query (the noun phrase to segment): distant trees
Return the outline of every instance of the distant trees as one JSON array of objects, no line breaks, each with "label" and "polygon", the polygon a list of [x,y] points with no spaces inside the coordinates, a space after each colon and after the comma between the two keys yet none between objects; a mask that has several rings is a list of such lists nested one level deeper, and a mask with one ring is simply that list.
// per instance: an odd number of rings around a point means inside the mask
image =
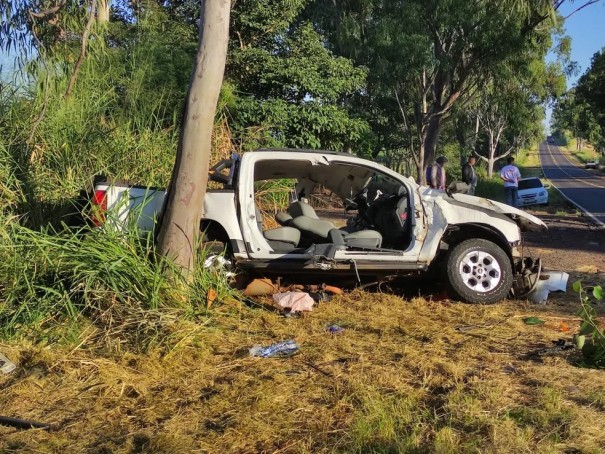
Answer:
[{"label": "distant trees", "polygon": [[594,54],[591,61],[591,65],[580,78],[575,87],[571,89],[557,102],[553,111],[552,124],[553,129],[560,130],[569,130],[578,140],[578,146],[581,146],[582,140],[586,139],[601,149],[605,151],[605,48]]},{"label": "distant trees", "polygon": [[[366,111],[383,147],[407,148],[416,162],[419,179],[424,180],[424,169],[433,161],[444,125],[451,121],[455,107],[463,107],[475,100],[481,90],[501,76],[501,67],[512,64],[518,56],[534,52],[533,58],[543,58],[549,48],[537,46],[542,53],[535,53],[536,45],[547,37],[556,21],[556,12],[566,1],[493,1],[392,0],[388,1],[346,2],[331,7],[321,4],[314,13],[335,52],[353,59],[356,63],[370,68],[368,76],[368,89],[360,95],[359,106]],[[594,2],[578,2],[578,8]],[[399,131],[399,141],[393,135],[393,131]],[[532,96],[529,92],[520,96]]]}]

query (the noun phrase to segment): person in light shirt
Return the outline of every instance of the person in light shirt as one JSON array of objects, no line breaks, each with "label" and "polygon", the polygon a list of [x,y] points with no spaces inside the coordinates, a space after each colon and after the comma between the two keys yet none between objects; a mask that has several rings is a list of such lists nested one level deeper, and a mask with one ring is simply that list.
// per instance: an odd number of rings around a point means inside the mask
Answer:
[{"label": "person in light shirt", "polygon": [[519,169],[514,164],[514,157],[507,157],[507,165],[502,168],[500,172],[500,178],[504,181],[505,203],[511,206],[515,207],[518,195],[518,181],[522,178]]}]

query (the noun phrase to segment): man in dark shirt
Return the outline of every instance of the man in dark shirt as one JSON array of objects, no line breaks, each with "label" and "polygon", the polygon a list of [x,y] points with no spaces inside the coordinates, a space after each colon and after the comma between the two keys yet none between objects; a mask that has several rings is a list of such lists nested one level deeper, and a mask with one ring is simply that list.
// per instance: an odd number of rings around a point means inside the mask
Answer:
[{"label": "man in dark shirt", "polygon": [[462,168],[462,179],[468,186],[467,194],[474,195],[477,183],[477,176],[475,168],[476,159],[474,155],[470,155],[467,161]]}]

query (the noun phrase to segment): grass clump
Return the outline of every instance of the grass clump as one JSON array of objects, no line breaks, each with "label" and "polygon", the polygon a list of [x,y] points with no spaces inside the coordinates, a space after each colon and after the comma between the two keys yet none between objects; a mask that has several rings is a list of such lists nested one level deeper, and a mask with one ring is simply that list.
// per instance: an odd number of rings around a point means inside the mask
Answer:
[{"label": "grass clump", "polygon": [[422,446],[423,433],[422,426],[426,424],[427,414],[418,390],[405,393],[389,392],[385,390],[379,390],[369,384],[355,392],[355,397],[358,401],[358,409],[350,431],[350,435],[355,452],[363,453],[368,452],[408,452]]},{"label": "grass clump", "polygon": [[160,336],[156,332],[169,312],[186,318],[203,312],[206,305],[206,296],[211,286],[222,298],[230,292],[225,276],[211,275],[215,272],[198,267],[196,279],[191,283],[181,280],[169,261],[155,256],[151,239],[141,239],[136,232],[127,233],[105,229],[64,230],[58,233],[35,231],[22,226],[13,219],[4,219],[0,232],[0,280],[3,284],[0,303],[0,333],[6,338],[43,335],[47,340],[62,340],[55,337],[65,336],[65,323],[77,330],[92,324],[105,333],[109,332],[142,350]]}]

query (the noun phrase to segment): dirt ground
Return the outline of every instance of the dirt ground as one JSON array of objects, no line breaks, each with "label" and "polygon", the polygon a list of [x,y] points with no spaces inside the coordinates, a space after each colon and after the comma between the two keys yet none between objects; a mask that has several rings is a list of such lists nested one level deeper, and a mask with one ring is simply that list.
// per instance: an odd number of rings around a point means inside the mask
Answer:
[{"label": "dirt ground", "polygon": [[570,274],[570,282],[580,279],[590,285],[605,282],[605,229],[597,226],[587,217],[571,212],[565,213],[561,211],[554,213],[546,211],[530,211],[541,219],[548,225],[548,230],[541,232],[531,232],[524,235],[525,245],[528,249],[529,255],[541,258],[545,270],[562,270]]},{"label": "dirt ground", "polygon": [[[21,430],[0,426],[0,453],[189,453],[267,453],[390,452],[448,453],[467,452],[498,453],[535,452],[562,453],[605,453],[605,371],[577,367],[577,353],[552,354],[553,341],[570,338],[578,331],[578,296],[570,292],[552,295],[544,306],[524,301],[509,301],[490,306],[465,305],[444,300],[400,297],[387,294],[356,291],[322,304],[300,318],[286,318],[264,305],[248,306],[228,300],[201,319],[177,323],[167,317],[169,337],[143,353],[122,348],[120,342],[101,346],[91,329],[58,343],[32,343],[23,339],[0,344],[0,350],[18,364],[12,375],[0,375],[0,415],[24,418],[52,424],[52,430]],[[589,226],[581,216],[535,212],[549,224],[548,232],[526,234],[526,246],[533,255],[542,256],[546,268],[568,271],[571,282],[581,278],[586,285],[605,284],[605,231]],[[247,349],[256,344],[265,345],[292,338],[300,345],[300,353],[288,359],[250,358]],[[334,322],[345,329],[341,334],[330,334],[325,327]],[[545,322],[537,327],[524,323],[526,317],[538,317]],[[603,304],[596,307],[604,315]]]}]

